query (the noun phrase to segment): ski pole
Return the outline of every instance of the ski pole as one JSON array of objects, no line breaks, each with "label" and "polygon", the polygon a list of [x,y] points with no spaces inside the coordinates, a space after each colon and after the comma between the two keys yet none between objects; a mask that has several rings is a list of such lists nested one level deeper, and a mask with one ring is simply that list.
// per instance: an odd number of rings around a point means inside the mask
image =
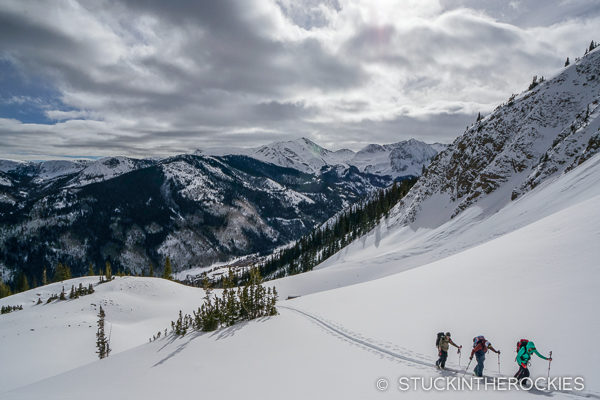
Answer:
[{"label": "ski pole", "polygon": [[499,375],[501,373],[500,368],[500,353],[496,354],[498,355],[498,371]]},{"label": "ski pole", "polygon": [[465,376],[467,371],[468,371],[468,369],[471,363],[472,359],[470,359],[466,368],[463,374],[463,376]]},{"label": "ski pole", "polygon": [[550,368],[552,357],[552,351],[550,351],[549,364],[548,369],[547,382],[549,382]]},{"label": "ski pole", "polygon": [[461,366],[461,357],[462,355],[461,348],[458,349],[459,359],[459,369]]}]

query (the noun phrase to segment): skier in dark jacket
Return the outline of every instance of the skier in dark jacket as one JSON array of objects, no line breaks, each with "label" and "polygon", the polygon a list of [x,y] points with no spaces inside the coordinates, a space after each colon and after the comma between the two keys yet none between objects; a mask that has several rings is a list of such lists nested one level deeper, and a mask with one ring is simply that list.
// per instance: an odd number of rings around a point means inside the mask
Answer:
[{"label": "skier in dark jacket", "polygon": [[527,379],[530,375],[528,368],[528,364],[531,358],[532,354],[537,354],[541,358],[545,360],[552,360],[552,358],[541,355],[537,350],[534,343],[530,341],[525,345],[520,347],[516,359],[517,364],[519,365],[519,369],[514,377],[520,382]]},{"label": "skier in dark jacket", "polygon": [[448,355],[449,346],[450,344],[457,348],[459,353],[462,347],[456,344],[452,341],[450,332],[446,332],[445,335],[441,336],[438,344],[439,358],[436,362],[436,365],[438,368],[445,369],[445,365]]},{"label": "skier in dark jacket", "polygon": [[500,351],[495,349],[490,342],[486,340],[484,336],[478,336],[473,339],[473,348],[470,356],[470,360],[472,360],[474,354],[476,356],[477,364],[474,370],[475,376],[482,377],[483,373],[485,354],[488,349],[500,355]]}]

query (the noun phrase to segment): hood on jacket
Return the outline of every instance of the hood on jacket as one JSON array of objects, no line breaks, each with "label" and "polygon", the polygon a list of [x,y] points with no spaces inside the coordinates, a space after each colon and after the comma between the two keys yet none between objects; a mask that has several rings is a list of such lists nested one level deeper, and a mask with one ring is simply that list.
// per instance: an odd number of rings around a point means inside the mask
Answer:
[{"label": "hood on jacket", "polygon": [[526,349],[527,351],[532,350],[536,350],[536,347],[534,343],[535,342],[529,341],[526,346]]}]

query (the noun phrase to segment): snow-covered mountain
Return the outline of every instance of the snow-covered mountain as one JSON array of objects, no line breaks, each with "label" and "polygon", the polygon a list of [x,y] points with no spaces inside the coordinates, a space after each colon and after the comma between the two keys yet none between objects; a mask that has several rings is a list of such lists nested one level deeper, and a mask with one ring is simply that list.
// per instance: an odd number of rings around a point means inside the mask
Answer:
[{"label": "snow-covered mountain", "polygon": [[347,163],[356,166],[361,171],[380,175],[403,176],[420,176],[424,167],[428,166],[433,158],[447,146],[438,143],[434,144],[429,144],[413,139],[385,145],[370,144],[355,154]]},{"label": "snow-covered mountain", "polygon": [[88,162],[84,164],[85,167],[76,171],[77,175],[70,180],[68,185],[72,187],[78,187],[97,182],[101,182],[138,169],[154,165],[157,161],[146,159],[136,159],[119,156],[117,157],[108,157],[92,162]]},{"label": "snow-covered mountain", "polygon": [[[179,309],[187,313],[199,306],[205,292],[161,279],[126,277],[98,286],[94,294],[77,299],[36,305],[36,300],[60,291],[60,287],[98,281],[96,277],[72,279],[0,299],[0,305],[23,305],[23,310],[0,316],[0,353],[13,361],[0,364],[0,397],[9,400],[37,399],[113,398],[116,386],[123,397],[156,400],[171,396],[186,398],[197,394],[199,385],[204,396],[218,398],[305,399],[315,397],[355,399],[404,395],[414,398],[492,398],[531,399],[532,393],[524,391],[452,390],[434,394],[427,390],[399,392],[398,378],[417,376],[426,378],[463,377],[472,336],[484,334],[502,354],[488,354],[483,373],[490,377],[510,377],[516,370],[514,346],[521,337],[532,339],[543,355],[553,350],[551,377],[584,377],[584,391],[562,390],[532,392],[556,399],[595,398],[600,390],[597,352],[573,350],[573,334],[593,338],[599,327],[595,312],[600,297],[596,287],[600,278],[597,266],[600,214],[600,155],[595,155],[570,171],[527,192],[484,221],[478,221],[476,214],[466,211],[437,229],[392,226],[387,234],[373,233],[313,271],[273,281],[281,293],[278,316],[252,321],[208,333],[192,332],[183,337],[166,336],[148,344],[148,337],[169,326]],[[112,328],[113,353],[106,360],[95,360],[95,324],[99,304],[106,310],[106,325]],[[464,346],[462,358],[451,350],[445,372],[436,369],[435,333],[450,330],[454,341]],[[548,363],[534,357],[530,368],[533,378],[546,376]],[[433,241],[457,250],[451,257],[441,256]],[[464,239],[482,237],[484,242],[465,248]],[[102,379],[110,379],[112,385],[98,385]],[[376,279],[384,269],[389,273],[382,279]],[[420,253],[417,269],[413,253]],[[290,294],[303,296],[285,301]]]},{"label": "snow-covered mountain", "polygon": [[294,169],[280,167],[243,156],[214,157],[183,155],[157,161],[111,158],[85,163],[54,163],[57,167],[43,179],[40,170],[49,171],[45,164],[31,164],[0,174],[0,270],[6,279],[23,270],[30,280],[40,281],[43,268],[48,266],[52,269],[59,262],[70,264],[75,275],[84,274],[90,261],[100,266],[110,259],[115,268],[139,273],[148,270],[152,263],[156,271],[160,271],[167,255],[172,260],[175,271],[214,263],[245,255],[266,252],[297,239],[344,208],[377,189],[391,185],[392,178],[363,173],[352,167],[324,167],[318,175],[306,174]]},{"label": "snow-covered mountain", "polygon": [[29,162],[6,160],[0,160],[0,172],[19,177],[22,182],[27,177],[29,182],[36,184],[43,184],[61,177],[71,176],[70,186],[82,186],[92,183],[107,180],[128,172],[154,164],[155,160],[144,160],[134,159],[120,156],[118,157],[108,157],[93,161],[91,160],[53,160],[37,162]]},{"label": "snow-covered mountain", "polygon": [[478,205],[481,212],[491,214],[544,181],[569,171],[598,152],[600,148],[600,53],[597,49],[567,68],[556,76],[510,99],[490,114],[471,126],[431,163],[424,175],[398,207],[395,214],[397,222],[436,226],[456,216],[473,205]]},{"label": "snow-covered mountain", "polygon": [[296,140],[276,142],[256,148],[244,149],[219,149],[197,150],[196,154],[226,155],[231,154],[242,154],[266,162],[285,167],[293,168],[307,173],[318,174],[323,166],[333,166],[337,165],[354,166],[362,172],[380,175],[388,175],[393,177],[420,176],[423,168],[427,166],[436,155],[447,146],[439,143],[429,144],[413,139],[385,145],[371,144],[357,152],[347,149],[332,151],[324,148],[306,138],[301,138]]}]

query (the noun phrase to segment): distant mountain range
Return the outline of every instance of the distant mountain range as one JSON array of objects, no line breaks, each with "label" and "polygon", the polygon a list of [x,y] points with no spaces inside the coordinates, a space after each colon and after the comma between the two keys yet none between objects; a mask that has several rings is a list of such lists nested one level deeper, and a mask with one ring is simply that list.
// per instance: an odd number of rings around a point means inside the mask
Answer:
[{"label": "distant mountain range", "polygon": [[375,190],[388,186],[396,179],[417,175],[437,152],[434,147],[417,141],[409,141],[377,147],[371,146],[357,153],[346,150],[331,152],[304,138],[261,147],[246,154],[213,154],[199,153],[158,159],[135,159],[124,157],[113,157],[96,160],[25,162],[0,160],[0,275],[8,282],[21,270],[32,280],[40,281],[43,268],[48,268],[50,274],[58,262],[68,263],[76,276],[85,273],[90,262],[99,267],[109,260],[115,271],[148,272],[151,264],[159,272],[167,255],[173,261],[175,271],[224,261],[234,257],[257,253],[267,253],[300,237],[342,210]]},{"label": "distant mountain range", "polygon": [[339,165],[352,166],[363,172],[394,177],[411,176],[420,176],[423,167],[428,165],[432,158],[448,146],[439,143],[429,144],[413,139],[385,145],[371,144],[357,152],[347,149],[332,151],[324,148],[306,138],[301,138],[296,140],[277,142],[255,148],[243,149],[215,149],[197,150],[195,154],[218,155],[238,154],[248,156],[269,163],[285,167],[290,167],[308,173],[318,173],[323,166]]}]

